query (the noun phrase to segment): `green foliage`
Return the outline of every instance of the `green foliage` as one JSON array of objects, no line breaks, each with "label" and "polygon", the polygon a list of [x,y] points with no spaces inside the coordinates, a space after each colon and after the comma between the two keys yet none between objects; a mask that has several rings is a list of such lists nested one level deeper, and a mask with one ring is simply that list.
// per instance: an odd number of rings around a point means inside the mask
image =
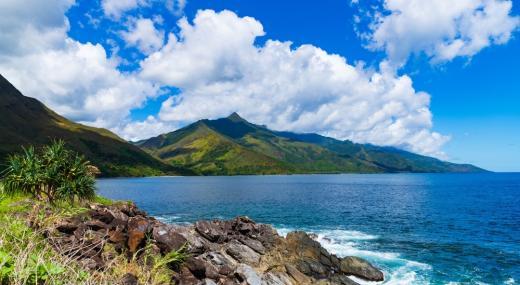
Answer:
[{"label": "green foliage", "polygon": [[0,74],[0,96],[2,100],[0,107],[0,172],[3,170],[9,155],[20,152],[20,146],[27,146],[32,145],[38,148],[51,143],[53,139],[61,139],[67,142],[67,146],[73,150],[83,155],[100,169],[102,177],[125,176],[140,176],[174,174],[184,173],[183,169],[179,169],[169,166],[105,129],[95,128],[75,123],[57,114],[35,99],[24,96]]},{"label": "green foliage", "polygon": [[184,244],[180,249],[176,250],[174,250],[163,256],[158,259],[155,263],[153,269],[156,270],[161,267],[168,266],[175,268],[179,267],[182,263],[184,263],[189,256],[188,252],[188,248],[187,244]]},{"label": "green foliage", "polygon": [[54,203],[59,200],[66,200],[70,201],[79,200],[88,200],[95,197],[95,180],[93,170],[88,161],[78,154],[65,148],[64,141],[54,141],[51,145],[45,146],[40,152],[36,152],[33,147],[26,148],[22,154],[12,155],[8,161],[8,165],[3,178],[4,191],[8,194],[13,195],[19,193],[31,196]]},{"label": "green foliage", "polygon": [[353,143],[349,141],[342,141],[314,134],[301,134],[272,131],[263,126],[251,124],[234,113],[230,117],[214,120],[202,120],[179,130],[140,142],[137,144],[153,155],[173,165],[190,168],[199,174],[208,175],[274,174],[313,173],[349,173],[414,172],[460,172],[483,171],[475,166],[454,164],[392,148]]}]

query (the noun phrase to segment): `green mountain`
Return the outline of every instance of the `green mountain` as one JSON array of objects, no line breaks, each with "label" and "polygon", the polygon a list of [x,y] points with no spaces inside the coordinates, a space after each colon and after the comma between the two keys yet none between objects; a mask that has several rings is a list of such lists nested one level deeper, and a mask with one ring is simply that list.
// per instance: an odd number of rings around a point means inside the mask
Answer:
[{"label": "green mountain", "polygon": [[455,164],[389,147],[381,147],[365,144],[358,144],[348,141],[342,141],[315,134],[300,134],[288,132],[278,132],[248,122],[234,112],[230,117],[214,120],[201,120],[182,129],[135,143],[154,156],[174,166],[183,166],[191,169],[197,173],[205,175],[268,174],[295,173],[358,173],[411,172],[474,172],[483,170],[471,165]]},{"label": "green mountain", "polygon": [[106,129],[94,128],[72,122],[57,114],[35,99],[24,96],[0,74],[0,171],[5,165],[5,161],[8,155],[21,150],[21,146],[40,145],[47,144],[54,139],[63,139],[69,147],[82,154],[101,170],[101,176],[132,176],[155,175],[171,173],[192,173],[181,168],[175,168],[160,161],[133,145],[127,142]]}]

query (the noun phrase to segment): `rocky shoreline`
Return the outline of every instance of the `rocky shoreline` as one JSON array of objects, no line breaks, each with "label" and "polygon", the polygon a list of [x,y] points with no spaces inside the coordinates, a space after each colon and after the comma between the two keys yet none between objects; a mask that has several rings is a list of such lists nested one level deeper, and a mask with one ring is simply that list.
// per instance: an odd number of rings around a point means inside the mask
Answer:
[{"label": "rocky shoreline", "polygon": [[[165,255],[173,251],[182,249],[186,251],[188,258],[174,269],[175,273],[171,280],[171,284],[242,284],[257,285],[334,284],[343,285],[358,284],[348,277],[352,276],[369,281],[383,281],[384,277],[382,272],[363,259],[352,256],[341,258],[331,254],[307,233],[299,231],[289,233],[285,238],[281,236],[269,225],[257,223],[247,217],[240,217],[230,220],[198,221],[193,225],[172,225],[163,223],[148,215],[131,203],[108,205],[90,204],[90,210],[85,213],[56,221],[46,232],[46,238],[61,253],[75,256],[84,269],[91,271],[102,270],[109,261],[114,258],[114,254],[106,250],[108,244],[119,254],[125,254],[130,258],[139,258],[141,252],[145,246],[150,246],[152,250],[158,254]],[[120,280],[120,284],[138,284],[136,277],[129,272]]]}]

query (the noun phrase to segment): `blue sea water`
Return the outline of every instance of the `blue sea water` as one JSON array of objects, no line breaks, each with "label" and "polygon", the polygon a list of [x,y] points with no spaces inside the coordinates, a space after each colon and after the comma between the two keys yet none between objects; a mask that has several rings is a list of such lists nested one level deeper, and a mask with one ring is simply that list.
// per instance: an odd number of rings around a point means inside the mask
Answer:
[{"label": "blue sea water", "polygon": [[99,194],[114,199],[133,200],[150,214],[169,223],[190,223],[200,219],[231,218],[240,215],[246,215],[259,222],[273,224],[281,234],[298,229],[316,233],[321,243],[330,251],[340,256],[353,255],[363,257],[379,266],[385,273],[385,284],[516,284],[520,282],[520,173],[480,173],[476,174],[364,174],[209,177],[169,177],[114,179],[100,179],[97,183]]}]

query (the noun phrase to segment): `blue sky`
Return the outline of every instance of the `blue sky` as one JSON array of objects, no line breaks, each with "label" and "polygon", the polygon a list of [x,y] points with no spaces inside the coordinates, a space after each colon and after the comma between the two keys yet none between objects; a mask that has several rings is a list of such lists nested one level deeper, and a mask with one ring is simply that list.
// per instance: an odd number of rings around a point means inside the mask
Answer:
[{"label": "blue sky", "polygon": [[[173,130],[201,118],[216,118],[235,110],[252,121],[274,128],[305,132],[317,132],[343,139],[391,145],[457,162],[467,162],[496,171],[520,171],[520,74],[519,5],[510,1],[465,0],[453,6],[447,1],[366,1],[297,1],[249,1],[227,0],[218,1],[140,0],[63,1],[53,0],[49,8],[23,12],[34,20],[34,29],[40,30],[38,40],[47,50],[14,52],[12,46],[0,46],[5,53],[21,62],[41,61],[42,74],[50,74],[44,69],[51,61],[53,73],[62,63],[43,59],[63,52],[65,78],[71,77],[70,82],[60,78],[46,78],[32,88],[27,77],[36,78],[40,75],[0,57],[0,70],[29,96],[36,97],[71,119],[92,125],[106,127],[128,139],[137,139]],[[11,28],[13,36],[36,40],[30,29],[20,24],[20,28]],[[421,16],[421,9],[431,11],[431,15]],[[18,27],[14,19],[8,27]],[[177,22],[185,18],[184,27]],[[282,46],[291,41],[290,49]],[[33,54],[44,54],[35,60]]]}]

